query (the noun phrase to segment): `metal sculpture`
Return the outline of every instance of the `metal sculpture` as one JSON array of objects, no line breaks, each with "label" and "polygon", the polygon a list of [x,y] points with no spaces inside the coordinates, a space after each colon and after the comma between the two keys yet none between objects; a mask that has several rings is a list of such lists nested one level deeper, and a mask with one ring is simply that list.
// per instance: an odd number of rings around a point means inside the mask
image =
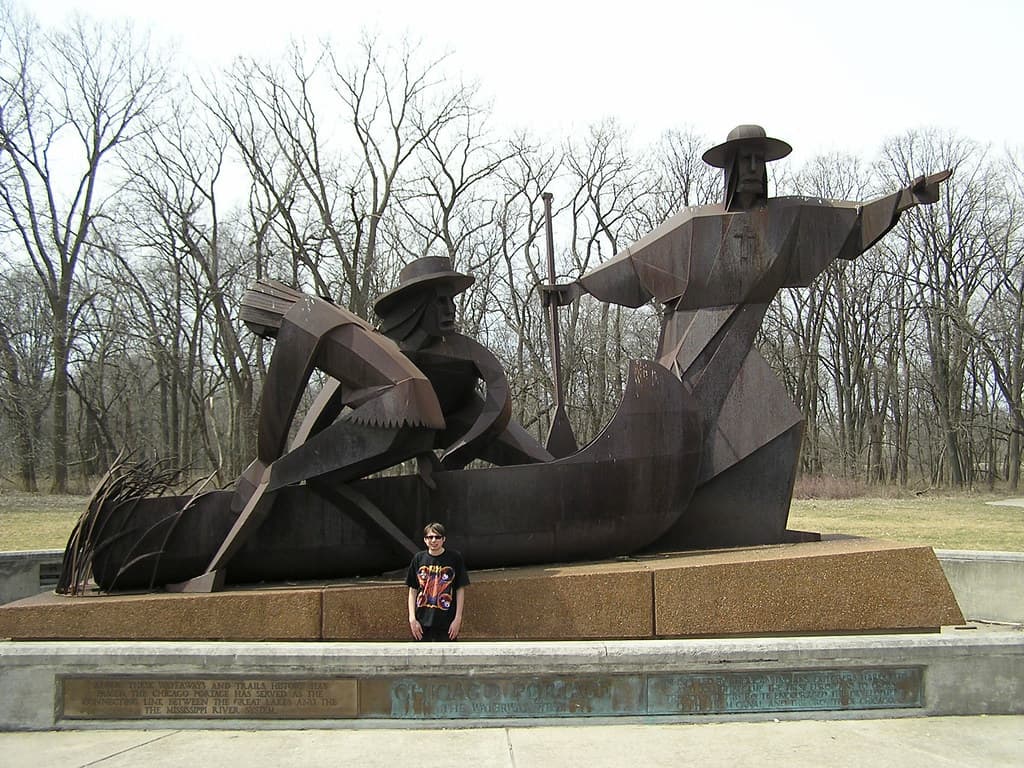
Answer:
[{"label": "metal sculpture", "polygon": [[704,161],[725,171],[725,196],[723,204],[687,208],[574,283],[545,287],[547,298],[564,304],[587,292],[600,300],[635,308],[653,299],[664,307],[657,361],[674,373],[699,405],[705,435],[698,486],[687,508],[670,531],[650,546],[654,550],[773,543],[803,538],[798,532],[787,532],[786,527],[803,426],[802,416],[753,343],[770,302],[782,287],[805,287],[836,259],[854,259],[894,227],[901,213],[914,205],[934,203],[949,170],[917,179],[904,189],[865,203],[804,197],[768,197],[766,163],[789,155],[791,147],[754,124],[733,128],[726,141],[704,152]]},{"label": "metal sculpture", "polygon": [[[257,458],[241,477],[230,508],[239,515],[203,573],[171,588],[187,591],[208,591],[222,586],[228,562],[270,512],[282,487],[305,482],[327,494],[354,498],[345,484],[416,457],[423,481],[432,486],[436,460],[434,449],[443,449],[438,468],[457,469],[482,456],[498,464],[543,461],[553,458],[512,420],[508,381],[500,364],[486,348],[455,331],[455,296],[469,288],[474,278],[454,271],[446,257],[424,257],[401,270],[398,287],[378,298],[374,307],[383,324],[379,334],[356,315],[323,299],[307,296],[274,281],[261,281],[243,297],[241,319],[259,336],[278,339],[261,400]],[[301,397],[315,367],[331,376],[307,414],[289,451],[284,450]],[[410,553],[419,549],[372,503],[358,498],[363,514]],[[481,379],[487,391],[484,399],[475,393]]]},{"label": "metal sculpture", "polygon": [[[576,440],[564,404],[560,337],[558,319],[557,303],[549,302],[549,344],[551,356],[552,376],[554,391],[554,406],[546,446],[555,456],[562,457],[570,455],[578,450]],[[555,271],[554,248],[551,209],[553,197],[552,193],[543,193],[546,238],[548,277],[552,284],[556,281]]]},{"label": "metal sculpture", "polygon": [[[458,533],[459,546],[470,568],[481,568],[608,558],[636,551],[657,538],[673,524],[695,485],[699,454],[699,426],[689,398],[670,373],[650,360],[633,363],[619,412],[597,438],[575,455],[545,463],[498,466],[435,472],[433,489],[416,474],[369,478],[342,484],[309,483],[285,487],[278,493],[274,509],[226,565],[228,583],[314,579],[376,574],[406,567],[410,554],[402,539],[438,517]],[[179,582],[201,573],[236,519],[229,506],[233,491],[225,490],[200,495],[153,497],[103,509],[97,528],[117,533],[92,552],[92,574],[96,583],[105,591],[145,588]],[[397,536],[366,514],[369,507],[384,511]],[[693,445],[680,469],[680,448],[697,436]],[[141,559],[139,553],[159,551],[161,556]]]},{"label": "metal sculpture", "polygon": [[[443,519],[456,528],[471,568],[604,557],[635,551],[666,531],[692,494],[698,465],[700,430],[690,398],[664,369],[652,362],[634,363],[618,415],[588,447],[557,460],[512,418],[507,377],[495,357],[482,345],[455,331],[453,297],[470,287],[472,277],[453,271],[447,258],[425,257],[403,268],[397,287],[377,299],[374,308],[381,321],[379,333],[346,310],[273,281],[260,281],[244,296],[240,317],[256,334],[277,340],[262,396],[257,458],[241,476],[234,491],[215,491],[192,496],[133,498],[100,494],[74,535],[76,576],[65,579],[66,592],[81,588],[87,559],[95,581],[103,590],[166,587],[175,591],[211,591],[228,582],[367,574],[402,566],[416,546],[409,536],[431,519]],[[285,450],[300,400],[315,368],[331,375]],[[414,474],[360,479],[413,458],[419,467]],[[140,487],[128,467],[119,467],[105,486]],[[496,466],[466,469],[477,458]],[[687,454],[686,471],[673,470]]]},{"label": "metal sculpture", "polygon": [[[269,280],[258,283],[243,299],[240,316],[255,333],[277,340],[262,394],[257,457],[232,490],[185,496],[125,498],[125,489],[146,487],[121,467],[102,486],[69,543],[62,591],[80,591],[89,569],[102,590],[167,587],[207,592],[232,582],[374,574],[403,566],[417,546],[410,537],[429,520],[442,519],[459,533],[459,547],[471,568],[609,557],[643,551],[779,542],[802,537],[785,529],[803,421],[752,343],[769,302],[782,286],[805,286],[836,258],[854,258],[884,235],[911,205],[934,202],[947,172],[919,179],[902,191],[864,204],[804,198],[768,198],[765,164],[788,154],[791,148],[756,126],[740,126],[703,158],[725,171],[726,197],[723,205],[687,209],[575,283],[542,287],[551,310],[553,359],[559,381],[555,307],[587,292],[604,301],[635,307],[655,298],[665,309],[657,362],[633,361],[622,401],[614,419],[594,441],[577,451],[563,411],[545,449],[511,418],[509,385],[500,363],[484,346],[455,331],[455,297],[474,282],[443,257],[420,258],[401,270],[398,286],[375,301],[380,331],[340,307]],[[299,404],[315,369],[330,377],[288,446]],[[412,459],[415,473],[370,477]],[[474,460],[494,465],[466,468]]]}]

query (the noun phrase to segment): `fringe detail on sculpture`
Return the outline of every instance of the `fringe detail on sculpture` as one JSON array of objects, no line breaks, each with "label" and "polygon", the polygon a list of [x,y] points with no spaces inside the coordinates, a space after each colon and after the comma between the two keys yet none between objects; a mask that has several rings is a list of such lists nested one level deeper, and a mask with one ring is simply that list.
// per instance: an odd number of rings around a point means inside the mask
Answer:
[{"label": "fringe detail on sculpture", "polygon": [[445,428],[445,421],[433,389],[429,381],[418,379],[407,379],[398,383],[357,407],[346,416],[349,421],[368,426],[386,428],[396,428],[404,426],[419,427],[426,427],[440,430]]},{"label": "fringe detail on sculpture", "polygon": [[263,338],[275,338],[280,327],[283,317],[296,302],[305,297],[303,293],[276,280],[265,279],[258,281],[246,291],[240,302],[239,317],[253,333]]},{"label": "fringe detail on sculpture", "polygon": [[104,530],[112,512],[127,506],[128,515],[142,498],[166,495],[179,481],[184,470],[171,468],[166,461],[134,461],[122,451],[97,486],[72,532],[65,550],[61,572],[55,591],[59,594],[79,595],[89,591],[94,557],[108,547],[127,536],[135,536],[141,542],[151,530],[170,522],[160,547],[153,551],[137,552],[133,548],[119,568],[118,575],[143,560],[152,559],[152,575],[148,589],[153,590],[158,565],[168,538],[181,514],[190,507],[214,477],[215,473],[199,483],[200,489],[194,493],[184,506],[148,528],[120,527],[113,531]]}]

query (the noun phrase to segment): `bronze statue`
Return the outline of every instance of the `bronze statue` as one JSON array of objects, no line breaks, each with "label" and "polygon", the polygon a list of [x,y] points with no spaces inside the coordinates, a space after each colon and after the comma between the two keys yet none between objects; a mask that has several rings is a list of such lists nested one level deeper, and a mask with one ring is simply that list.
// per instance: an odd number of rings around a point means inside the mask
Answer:
[{"label": "bronze statue", "polygon": [[[381,331],[340,307],[269,280],[258,283],[244,298],[241,317],[257,334],[277,339],[262,396],[257,457],[233,489],[188,496],[153,496],[118,472],[102,485],[69,541],[60,589],[75,592],[91,574],[102,590],[163,586],[191,590],[216,590],[222,583],[321,578],[378,573],[403,567],[417,547],[410,538],[429,521],[440,520],[460,532],[459,546],[470,568],[595,559],[640,552],[782,542],[817,537],[785,529],[802,431],[802,417],[752,343],[770,301],[783,286],[806,286],[835,259],[854,259],[892,228],[904,209],[934,202],[948,171],[915,180],[905,190],[865,203],[767,195],[766,163],[788,155],[789,145],[750,125],[736,128],[703,158],[726,173],[723,204],[686,209],[573,284],[542,288],[547,303],[565,304],[586,292],[603,301],[635,307],[656,299],[665,311],[656,362],[632,361],[620,408],[601,434],[578,451],[568,439],[556,459],[511,418],[509,386],[501,365],[484,346],[456,332],[454,298],[474,282],[443,257],[418,258],[401,270],[398,286],[375,301]],[[330,376],[289,446],[285,444],[314,368]],[[394,475],[394,468],[414,458],[417,470]]]},{"label": "bronze statue", "polygon": [[[260,281],[243,298],[240,317],[255,334],[279,340],[268,371],[261,401],[257,458],[239,480],[231,508],[240,514],[203,575],[180,585],[180,589],[208,591],[223,584],[224,568],[247,537],[268,515],[281,488],[306,482],[327,491],[416,457],[423,481],[433,486],[434,449],[444,450],[438,465],[446,469],[461,468],[480,456],[497,464],[543,462],[553,457],[512,420],[508,381],[498,360],[481,345],[456,332],[454,296],[466,290],[475,279],[453,270],[447,257],[423,257],[402,268],[398,287],[378,298],[373,308],[382,320],[381,335],[354,314],[323,299],[304,295],[276,281]],[[284,449],[298,405],[315,367],[330,376],[302,423],[289,451]],[[377,508],[361,499],[366,514],[405,545],[414,546],[407,537],[400,537]],[[481,379],[487,388],[484,400],[475,393]]]},{"label": "bronze statue", "polygon": [[[75,574],[61,581],[66,592],[83,581],[86,564],[102,590],[163,586],[180,591],[215,591],[225,583],[272,579],[317,578],[379,572],[401,566],[418,547],[409,537],[427,521],[441,518],[457,528],[471,568],[604,557],[633,551],[651,542],[674,522],[695,484],[700,435],[691,399],[656,363],[634,363],[618,415],[588,447],[557,460],[511,417],[509,385],[500,363],[484,346],[455,331],[453,297],[470,287],[474,278],[454,271],[447,257],[424,257],[402,268],[397,287],[378,298],[373,307],[381,320],[380,333],[344,309],[273,281],[260,281],[244,296],[240,318],[258,335],[277,339],[261,400],[257,458],[230,491],[216,491],[192,497],[101,498],[76,531]],[[330,376],[286,449],[298,406],[315,368]],[[409,459],[418,461],[416,473],[369,477]],[[468,470],[466,464],[477,459],[492,465]],[[674,468],[688,454],[687,470]]]},{"label": "bronze statue", "polygon": [[[400,273],[398,287],[380,296],[374,303],[374,310],[380,319],[380,331],[396,342],[403,353],[427,378],[440,399],[446,425],[436,436],[433,448],[443,450],[439,463],[446,470],[463,468],[472,460],[480,458],[497,465],[518,464],[552,460],[552,456],[511,417],[511,400],[508,382],[504,369],[492,353],[476,341],[455,331],[455,306],[453,298],[471,285],[474,278],[453,271],[448,257],[424,257],[409,264]],[[485,384],[486,394],[483,399],[475,393],[478,382]]]},{"label": "bronze statue", "polygon": [[807,287],[834,259],[855,259],[894,227],[904,209],[937,201],[939,184],[949,176],[949,171],[917,179],[905,189],[865,203],[802,197],[768,197],[766,163],[789,155],[791,147],[754,124],[734,127],[725,142],[704,152],[704,161],[725,171],[725,194],[723,204],[687,208],[574,283],[544,288],[546,298],[565,304],[585,292],[603,301],[636,308],[654,298],[664,310],[657,360],[676,375],[698,403],[706,432],[698,487],[686,511],[668,533],[651,546],[662,549],[782,542],[798,536],[785,531],[804,420],[753,343],[770,301],[782,287]]}]

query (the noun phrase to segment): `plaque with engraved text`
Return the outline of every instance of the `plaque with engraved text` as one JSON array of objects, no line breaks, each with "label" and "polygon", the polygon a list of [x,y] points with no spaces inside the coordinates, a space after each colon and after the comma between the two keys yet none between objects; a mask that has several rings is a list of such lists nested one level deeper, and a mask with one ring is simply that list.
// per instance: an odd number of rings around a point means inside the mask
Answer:
[{"label": "plaque with engraved text", "polygon": [[467,719],[708,714],[905,708],[924,706],[924,670],[921,666],[846,669],[742,670],[669,673],[494,676],[374,676],[366,678],[159,677],[143,676],[68,676],[60,679],[60,717],[67,720],[168,719],[180,718],[227,719],[308,719],[359,718],[402,719]]},{"label": "plaque with engraved text", "polygon": [[699,714],[878,709],[917,707],[923,706],[923,669],[919,667],[898,668],[828,669],[671,674],[651,676],[648,681],[648,714]]},{"label": "plaque with engraved text", "polygon": [[61,679],[61,716],[65,719],[160,719],[165,718],[290,719],[350,718],[358,715],[358,685],[355,679],[308,679],[221,677],[194,677],[186,678],[117,676],[113,677],[65,677]]}]

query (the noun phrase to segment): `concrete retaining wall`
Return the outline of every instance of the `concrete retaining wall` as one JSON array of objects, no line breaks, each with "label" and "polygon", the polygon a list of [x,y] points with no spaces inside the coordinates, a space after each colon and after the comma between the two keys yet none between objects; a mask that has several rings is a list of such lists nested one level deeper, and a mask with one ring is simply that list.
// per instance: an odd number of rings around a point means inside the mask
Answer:
[{"label": "concrete retaining wall", "polygon": [[[739,673],[757,674],[817,670],[920,669],[921,701],[912,709],[870,709],[857,711],[775,712],[770,705],[742,717],[871,717],[1024,713],[1024,636],[1015,631],[982,633],[976,630],[950,630],[941,634],[703,640],[604,641],[422,645],[407,643],[322,643],[0,642],[0,730],[29,730],[99,728],[274,727],[255,719],[65,719],[62,715],[62,677],[92,676],[126,678],[151,675],[190,680],[220,676],[230,678],[260,677],[271,688],[274,680],[341,679],[407,688],[418,680],[442,677],[451,690],[487,688],[488,681],[522,680],[527,687],[553,674],[564,680],[639,680],[668,675],[698,674],[710,678]],[[370,720],[357,718],[322,721],[276,721],[283,725],[370,725],[375,722],[423,727],[425,719]],[[666,718],[696,721],[738,719],[724,714]],[[554,713],[561,718],[587,716],[586,701],[579,701],[581,708]]]},{"label": "concrete retaining wall", "polygon": [[951,550],[936,550],[937,557],[965,618],[971,620],[1023,624],[1024,620],[1024,553]]},{"label": "concrete retaining wall", "polygon": [[[697,676],[707,683],[702,692],[714,689],[737,674],[751,678],[754,688],[793,672],[808,679],[820,674],[868,679],[874,670],[910,672],[917,701],[898,709],[823,708],[827,711],[773,711],[771,703],[745,714],[640,714],[642,720],[697,721],[786,717],[841,718],[1024,713],[1024,633],[1015,630],[986,631],[949,627],[940,634],[742,638],[690,640],[539,642],[472,642],[426,647],[409,643],[237,642],[0,642],[0,730],[191,727],[248,728],[389,724],[424,727],[423,713],[409,719],[374,719],[373,709],[362,709],[365,690],[385,699],[400,688],[438,680],[465,681],[467,690],[484,685],[513,687],[554,684],[599,689],[610,680],[615,691],[639,691],[640,702],[666,680]],[[292,684],[296,680],[335,680],[359,692],[353,714],[337,719],[174,719],[147,716],[139,719],[71,719],[63,713],[71,682],[85,678],[116,680],[155,677],[171,680],[258,679]],[[993,622],[1024,623],[1024,553],[937,551],[939,561],[966,618]],[[60,560],[60,551],[0,554],[0,594],[7,601],[49,589]],[[628,710],[612,695],[610,707]],[[559,717],[590,716],[566,710]]]},{"label": "concrete retaining wall", "polygon": [[44,592],[53,590],[60,570],[64,550],[37,550],[30,551],[0,552],[0,605]]}]

